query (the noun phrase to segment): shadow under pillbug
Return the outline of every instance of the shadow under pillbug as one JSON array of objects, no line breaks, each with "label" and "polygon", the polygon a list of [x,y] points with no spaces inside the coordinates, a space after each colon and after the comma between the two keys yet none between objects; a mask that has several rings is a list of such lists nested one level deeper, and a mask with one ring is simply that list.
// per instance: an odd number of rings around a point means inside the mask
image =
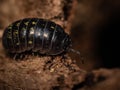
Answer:
[{"label": "shadow under pillbug", "polygon": [[72,51],[78,53],[79,55],[79,52],[71,48],[72,45],[70,44],[72,43],[71,40],[70,36],[66,33],[65,32],[61,26],[51,21],[45,19],[33,18],[24,18],[26,19],[19,20],[15,22],[14,22],[8,26],[5,30],[3,34],[2,43],[3,41],[3,46],[8,53],[12,53],[17,54],[22,53],[28,51],[36,52],[41,54],[50,55],[58,55],[64,52]]}]

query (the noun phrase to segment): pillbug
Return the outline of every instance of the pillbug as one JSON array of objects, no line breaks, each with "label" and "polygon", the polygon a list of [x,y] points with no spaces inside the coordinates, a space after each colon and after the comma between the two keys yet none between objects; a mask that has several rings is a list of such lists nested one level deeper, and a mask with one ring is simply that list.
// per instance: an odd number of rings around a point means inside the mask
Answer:
[{"label": "pillbug", "polygon": [[55,56],[53,55],[58,55],[65,52],[72,51],[77,53],[78,55],[79,53],[79,51],[75,51],[75,50],[71,48],[72,44],[70,36],[66,33],[65,32],[63,28],[59,25],[49,20],[37,18],[25,18],[14,22],[8,26],[5,30],[3,34],[2,40],[3,44],[3,46],[8,53],[12,53],[17,54],[23,53],[27,51],[32,51],[33,53],[36,52],[41,54],[50,55]]}]

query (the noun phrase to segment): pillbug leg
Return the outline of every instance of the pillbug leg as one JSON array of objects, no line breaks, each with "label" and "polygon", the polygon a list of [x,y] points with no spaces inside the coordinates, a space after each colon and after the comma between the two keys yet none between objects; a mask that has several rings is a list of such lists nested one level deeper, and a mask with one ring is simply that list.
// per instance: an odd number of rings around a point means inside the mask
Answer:
[{"label": "pillbug leg", "polygon": [[66,67],[67,65],[65,62],[65,61],[67,58],[67,56],[63,53],[61,57],[61,61]]},{"label": "pillbug leg", "polygon": [[55,58],[55,56],[51,56],[51,60],[54,60]]},{"label": "pillbug leg", "polygon": [[20,59],[20,60],[24,58],[24,54],[22,53],[16,53],[15,55],[14,53],[13,59],[16,60]]},{"label": "pillbug leg", "polygon": [[67,56],[64,54],[63,54],[61,59],[63,60],[67,59]]},{"label": "pillbug leg", "polygon": [[32,52],[32,56],[35,56],[35,54],[36,53]]},{"label": "pillbug leg", "polygon": [[69,51],[75,53],[79,55],[81,59],[81,63],[84,64],[84,60],[83,57],[82,57],[80,52],[71,48],[70,50],[69,48]]},{"label": "pillbug leg", "polygon": [[26,60],[28,58],[28,54],[26,54],[25,56]]},{"label": "pillbug leg", "polygon": [[17,54],[15,54],[13,58],[15,60],[16,60]]},{"label": "pillbug leg", "polygon": [[67,58],[66,54],[63,54],[61,60],[61,61],[65,67],[66,66],[69,70],[74,71],[76,70],[71,66],[70,67],[70,63],[68,63],[65,61]]},{"label": "pillbug leg", "polygon": [[16,60],[20,58],[20,54],[16,53],[13,57],[14,60]]},{"label": "pillbug leg", "polygon": [[20,59],[22,59],[26,56],[24,54],[20,54]]},{"label": "pillbug leg", "polygon": [[55,58],[55,56],[50,56],[50,59],[47,61],[46,62],[44,67],[43,70],[49,69],[50,70],[53,65],[53,63],[52,63]]},{"label": "pillbug leg", "polygon": [[37,52],[35,52],[36,57],[39,57],[41,55]]}]

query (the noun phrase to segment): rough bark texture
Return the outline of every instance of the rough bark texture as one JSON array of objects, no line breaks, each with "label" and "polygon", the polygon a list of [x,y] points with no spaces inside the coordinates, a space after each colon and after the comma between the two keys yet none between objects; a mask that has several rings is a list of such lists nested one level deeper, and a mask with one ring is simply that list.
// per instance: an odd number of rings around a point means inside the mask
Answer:
[{"label": "rough bark texture", "polygon": [[[63,60],[61,56],[57,56],[53,59],[50,58],[52,57],[44,56],[40,56],[42,57],[29,55],[27,57],[22,60],[12,60],[14,59],[8,57],[5,52],[2,46],[2,43],[0,42],[0,90],[104,90],[120,90],[120,70],[119,68],[111,69],[106,69],[99,67],[100,69],[90,71],[86,71],[93,69],[93,67],[97,66],[100,61],[94,62],[95,60],[91,61],[91,57],[87,59],[89,60],[84,62],[86,63],[82,65],[80,64],[83,68],[78,67],[78,63],[79,59],[75,58],[77,60],[71,59],[67,54],[67,59]],[[79,42],[75,43],[76,47],[82,47],[81,50],[85,50],[85,52],[89,49],[91,48],[91,43],[93,43],[87,40],[91,40],[90,36],[92,36],[94,32],[93,31],[89,31],[89,29],[93,29],[93,26],[97,24],[95,23],[98,21],[97,25],[98,24],[103,21],[100,19],[104,19],[102,14],[96,10],[95,11],[95,7],[100,6],[102,2],[98,0],[99,2],[92,0],[89,3],[88,0],[35,0],[0,0],[0,40],[1,42],[2,34],[3,30],[4,32],[4,28],[12,22],[17,20],[20,19],[28,17],[34,17],[50,19],[61,25],[65,30],[65,31],[73,36],[77,41],[82,42],[84,38],[85,40],[82,46]],[[80,27],[80,30],[85,30],[84,32],[88,31],[87,36],[87,37],[81,35],[84,34],[82,31],[78,31]],[[90,24],[86,22],[88,22],[89,20]],[[94,18],[90,18],[93,16]],[[94,16],[93,15],[92,13],[94,13]],[[74,27],[77,26],[77,28]],[[71,29],[72,26],[72,31]],[[92,34],[89,33],[91,32]]]}]

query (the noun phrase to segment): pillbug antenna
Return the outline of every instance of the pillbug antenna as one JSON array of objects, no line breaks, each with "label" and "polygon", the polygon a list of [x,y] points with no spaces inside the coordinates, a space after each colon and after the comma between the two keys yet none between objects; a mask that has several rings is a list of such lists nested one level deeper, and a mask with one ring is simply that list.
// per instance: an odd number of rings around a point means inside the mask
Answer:
[{"label": "pillbug antenna", "polygon": [[82,57],[80,52],[74,49],[70,48],[69,51],[72,52],[76,53],[77,54],[81,57],[81,61],[83,65],[84,64],[84,60],[83,57]]}]

